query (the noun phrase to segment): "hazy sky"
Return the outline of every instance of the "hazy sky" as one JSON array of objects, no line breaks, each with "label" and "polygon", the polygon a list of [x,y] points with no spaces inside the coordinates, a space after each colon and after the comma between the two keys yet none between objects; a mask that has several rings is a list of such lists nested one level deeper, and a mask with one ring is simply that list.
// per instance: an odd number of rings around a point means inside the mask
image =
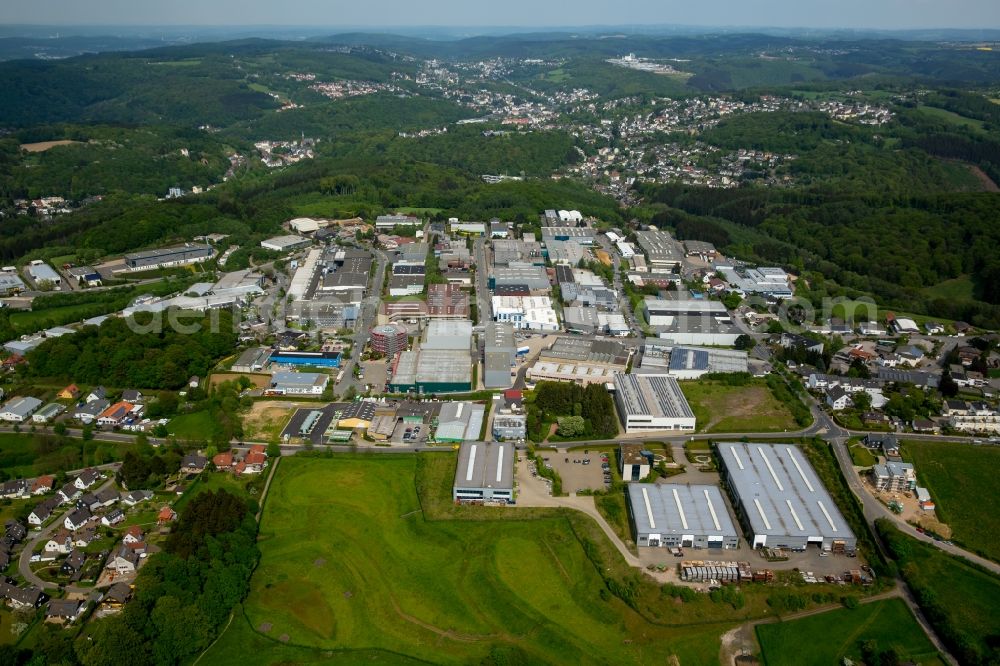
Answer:
[{"label": "hazy sky", "polygon": [[1000,28],[1000,0],[707,0],[630,0],[614,2],[603,0],[315,0],[0,0],[0,23],[131,25],[228,25],[365,26],[385,28],[396,26],[567,26],[649,24],[846,28]]}]

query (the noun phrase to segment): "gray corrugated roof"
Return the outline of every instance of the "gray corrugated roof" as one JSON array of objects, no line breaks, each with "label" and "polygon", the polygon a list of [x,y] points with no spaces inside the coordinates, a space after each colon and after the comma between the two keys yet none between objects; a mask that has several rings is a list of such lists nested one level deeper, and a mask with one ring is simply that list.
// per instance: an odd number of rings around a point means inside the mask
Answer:
[{"label": "gray corrugated roof", "polygon": [[801,451],[793,445],[724,442],[718,444],[719,456],[734,489],[742,502],[746,516],[756,534],[841,539],[853,539],[854,535],[834,501]]}]

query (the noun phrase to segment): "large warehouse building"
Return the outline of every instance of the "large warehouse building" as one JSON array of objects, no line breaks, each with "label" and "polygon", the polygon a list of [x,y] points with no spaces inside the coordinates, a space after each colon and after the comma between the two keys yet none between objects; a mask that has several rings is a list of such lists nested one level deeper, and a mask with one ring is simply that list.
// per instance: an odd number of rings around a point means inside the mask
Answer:
[{"label": "large warehouse building", "polygon": [[746,531],[747,539],[754,548],[765,546],[801,550],[812,544],[837,552],[855,552],[856,538],[848,524],[803,453],[794,445],[723,442],[716,444],[724,482],[732,494],[734,508]]},{"label": "large warehouse building", "polygon": [[656,484],[636,483],[627,486],[627,490],[636,544],[641,547],[672,547],[734,549],[738,547],[739,538],[719,488],[713,485],[669,484]]},{"label": "large warehouse building", "polygon": [[468,503],[496,502],[501,503],[513,502],[514,496],[513,490],[514,466],[516,453],[512,444],[503,443],[465,442],[460,447],[453,490],[453,498],[455,502]]},{"label": "large warehouse building", "polygon": [[749,371],[748,355],[745,351],[711,348],[676,346],[661,344],[648,340],[644,344],[639,367],[634,371],[638,374],[668,374],[679,379],[696,379],[707,373],[744,373]]},{"label": "large warehouse building", "polygon": [[649,325],[666,341],[670,341],[677,345],[694,345],[733,346],[742,332],[734,323],[724,304],[718,301],[694,299],[657,299],[648,296],[644,302],[645,315]]},{"label": "large warehouse building", "polygon": [[488,321],[485,325],[482,337],[484,341],[484,384],[486,388],[507,388],[513,384],[512,369],[515,365],[516,353],[516,348],[513,328],[508,324]]},{"label": "large warehouse building", "polygon": [[695,417],[675,378],[669,376],[653,375],[638,375],[619,373],[614,376],[615,400],[626,433],[662,431],[693,431],[695,427]]},{"label": "large warehouse building", "polygon": [[149,270],[158,268],[176,266],[207,261],[214,255],[214,250],[211,246],[188,243],[182,246],[137,252],[124,255],[125,268],[112,271],[112,272]]},{"label": "large warehouse building", "polygon": [[472,389],[472,359],[470,351],[449,349],[420,349],[412,351],[403,351],[396,357],[392,370],[392,378],[389,383],[391,392],[407,393],[412,391],[420,393],[439,393],[468,391]]}]

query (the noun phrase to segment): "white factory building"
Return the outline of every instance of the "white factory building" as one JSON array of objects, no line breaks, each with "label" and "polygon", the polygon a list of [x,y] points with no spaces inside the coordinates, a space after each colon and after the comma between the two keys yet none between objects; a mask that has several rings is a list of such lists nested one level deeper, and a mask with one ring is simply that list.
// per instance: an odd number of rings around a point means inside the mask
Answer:
[{"label": "white factory building", "polygon": [[693,432],[696,426],[695,416],[688,403],[675,378],[664,375],[638,375],[619,373],[614,376],[615,402],[626,433],[672,431]]}]

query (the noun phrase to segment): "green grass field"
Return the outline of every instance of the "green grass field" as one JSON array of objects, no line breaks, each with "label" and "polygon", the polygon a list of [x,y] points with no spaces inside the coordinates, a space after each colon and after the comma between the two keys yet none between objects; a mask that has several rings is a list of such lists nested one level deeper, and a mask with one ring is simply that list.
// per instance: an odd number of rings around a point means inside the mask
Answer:
[{"label": "green grass field", "polygon": [[696,417],[698,432],[779,432],[799,429],[789,409],[775,398],[768,387],[761,381],[756,381],[744,386],[732,386],[709,380],[680,381],[681,387]]},{"label": "green grass field", "polygon": [[972,280],[969,276],[960,276],[923,289],[923,293],[929,298],[938,298],[957,301],[974,300],[974,292],[975,286]]},{"label": "green grass field", "polygon": [[919,485],[926,486],[935,500],[937,517],[953,529],[953,540],[994,560],[1000,560],[1000,541],[996,536],[1000,531],[1000,486],[996,473],[1000,465],[1000,448],[960,443],[920,441],[906,441],[903,446],[904,458],[915,465]]},{"label": "green grass field", "polygon": [[857,662],[861,656],[860,645],[863,641],[876,640],[880,652],[892,648],[901,659],[913,660],[921,664],[942,664],[937,652],[902,599],[889,599],[861,605],[854,609],[841,609],[792,621],[758,625],[755,630],[762,650],[763,663],[767,666],[798,666],[802,664],[837,664],[847,657]]},{"label": "green grass field", "polygon": [[983,121],[967,117],[945,109],[920,104],[918,107],[921,113],[932,117],[938,120],[943,120],[956,125],[976,130],[982,130],[984,125]]},{"label": "green grass field", "polygon": [[181,440],[208,440],[217,427],[209,412],[202,411],[179,415],[171,420],[167,426],[169,433]]},{"label": "green grass field", "polygon": [[[342,662],[404,663],[412,658],[437,663],[478,663],[492,656],[492,663],[652,663],[676,654],[682,665],[718,663],[718,638],[728,626],[712,622],[692,628],[654,625],[606,592],[599,573],[582,546],[571,520],[556,512],[528,509],[497,510],[496,517],[524,516],[507,520],[481,520],[483,508],[454,507],[441,492],[421,503],[414,480],[418,465],[417,456],[294,457],[282,461],[267,498],[260,536],[262,555],[244,608],[205,659],[214,664],[312,663],[324,657]],[[423,454],[434,459],[432,478],[417,481],[425,488],[449,483],[455,455]],[[451,519],[427,520],[424,513]],[[712,607],[706,598],[697,608]]]}]

